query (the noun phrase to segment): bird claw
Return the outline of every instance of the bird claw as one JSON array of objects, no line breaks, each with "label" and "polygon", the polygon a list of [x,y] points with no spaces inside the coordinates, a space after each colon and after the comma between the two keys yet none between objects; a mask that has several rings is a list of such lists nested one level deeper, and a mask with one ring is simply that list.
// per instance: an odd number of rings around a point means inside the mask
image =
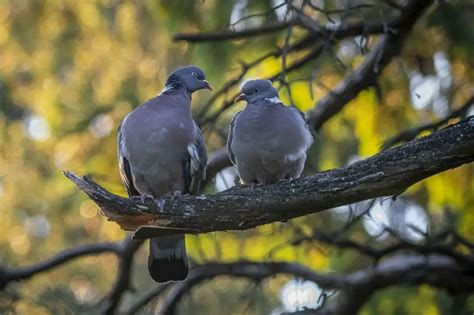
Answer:
[{"label": "bird claw", "polygon": [[252,192],[256,187],[260,186],[263,186],[263,184],[260,184],[256,182],[252,182],[248,184],[246,183],[241,183],[239,186],[242,188],[249,188]]},{"label": "bird claw", "polygon": [[155,202],[155,200],[154,196],[150,193],[146,193],[140,196],[140,198],[141,202],[146,205],[150,200],[154,202]]},{"label": "bird claw", "polygon": [[150,193],[146,193],[140,196],[140,198],[141,202],[146,205],[150,205],[152,202],[157,206],[160,211],[163,211],[164,208],[165,200],[161,199],[155,199],[155,197]]},{"label": "bird claw", "polygon": [[161,199],[155,200],[155,202],[160,211],[163,211],[164,210],[165,200],[160,198]]}]

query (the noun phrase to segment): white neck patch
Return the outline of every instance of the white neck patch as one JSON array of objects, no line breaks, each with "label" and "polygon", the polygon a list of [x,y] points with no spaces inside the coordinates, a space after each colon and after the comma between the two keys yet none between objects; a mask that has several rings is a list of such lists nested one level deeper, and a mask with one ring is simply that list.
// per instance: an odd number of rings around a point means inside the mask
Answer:
[{"label": "white neck patch", "polygon": [[161,91],[159,94],[160,95],[166,92],[174,90],[174,87],[171,85],[166,85]]},{"label": "white neck patch", "polygon": [[265,100],[273,103],[278,104],[283,103],[279,97],[277,96],[276,96],[272,98],[265,98]]}]

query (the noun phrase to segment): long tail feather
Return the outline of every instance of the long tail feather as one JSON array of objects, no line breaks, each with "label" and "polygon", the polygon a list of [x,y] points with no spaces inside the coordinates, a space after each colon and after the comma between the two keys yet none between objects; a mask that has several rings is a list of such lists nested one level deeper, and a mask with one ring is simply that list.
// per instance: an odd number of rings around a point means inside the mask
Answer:
[{"label": "long tail feather", "polygon": [[173,235],[169,236],[159,237],[150,239],[150,252],[148,261],[148,265],[150,276],[157,282],[178,281],[183,280],[187,277],[188,271],[188,263],[185,244],[185,235]]}]

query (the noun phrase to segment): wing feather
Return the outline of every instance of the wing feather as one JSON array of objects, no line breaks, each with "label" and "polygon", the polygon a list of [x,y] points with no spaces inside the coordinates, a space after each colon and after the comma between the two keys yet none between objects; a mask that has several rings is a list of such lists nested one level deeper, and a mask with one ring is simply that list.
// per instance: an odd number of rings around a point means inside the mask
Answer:
[{"label": "wing feather", "polygon": [[195,135],[195,141],[187,146],[187,155],[183,165],[184,169],[184,178],[187,189],[186,193],[199,194],[201,187],[201,183],[206,179],[207,157],[206,148],[202,134],[200,129],[194,121]]},{"label": "wing feather", "polygon": [[140,194],[133,184],[133,178],[129,162],[125,156],[124,151],[123,136],[122,138],[121,125],[118,130],[118,150],[119,167],[120,175],[121,179],[127,190],[129,196],[139,196]]},{"label": "wing feather", "polygon": [[234,165],[236,164],[235,159],[235,155],[231,147],[233,139],[233,131],[235,122],[237,118],[241,113],[242,112],[238,112],[233,118],[230,124],[228,137],[227,142],[227,150],[229,157],[231,161]]}]

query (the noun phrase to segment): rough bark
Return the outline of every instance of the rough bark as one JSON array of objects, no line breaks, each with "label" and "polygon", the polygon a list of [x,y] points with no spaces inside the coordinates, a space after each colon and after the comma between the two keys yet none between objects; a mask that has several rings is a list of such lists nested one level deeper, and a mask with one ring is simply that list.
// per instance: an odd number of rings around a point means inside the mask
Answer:
[{"label": "rough bark", "polygon": [[435,132],[428,136],[417,139],[399,147],[384,151],[372,157],[343,168],[326,171],[307,177],[254,188],[235,188],[211,195],[191,196],[167,196],[158,200],[142,203],[139,199],[125,198],[110,193],[88,178],[80,178],[69,172],[64,173],[72,181],[106,212],[118,215],[108,219],[115,220],[122,215],[135,221],[140,216],[156,219],[151,224],[163,227],[163,234],[173,234],[177,232],[194,233],[203,233],[216,231],[249,229],[260,225],[289,219],[360,201],[383,196],[399,195],[411,185],[427,177],[474,161],[474,116]]}]

